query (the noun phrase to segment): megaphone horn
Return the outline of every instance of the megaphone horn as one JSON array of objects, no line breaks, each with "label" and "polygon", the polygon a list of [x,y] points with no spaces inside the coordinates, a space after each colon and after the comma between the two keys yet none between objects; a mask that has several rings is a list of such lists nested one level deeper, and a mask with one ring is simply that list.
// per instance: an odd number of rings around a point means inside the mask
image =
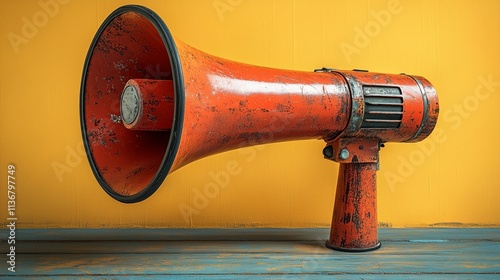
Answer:
[{"label": "megaphone horn", "polygon": [[[244,64],[209,55],[175,39],[159,16],[145,7],[131,5],[120,7],[108,16],[97,32],[90,46],[85,62],[81,85],[80,108],[81,126],[84,143],[91,168],[98,182],[107,193],[117,200],[127,203],[138,202],[152,195],[170,173],[198,159],[225,151],[257,144],[306,139],[323,139],[327,144],[323,151],[323,157],[341,163],[331,233],[327,243],[328,248],[350,251],[366,251],[380,247],[377,232],[376,197],[376,173],[380,146],[386,142],[415,142],[426,138],[435,126],[438,114],[438,100],[435,90],[426,79],[418,76],[384,74],[359,71],[343,71],[324,68],[314,72],[282,70]],[[276,130],[276,123],[285,124]]]}]

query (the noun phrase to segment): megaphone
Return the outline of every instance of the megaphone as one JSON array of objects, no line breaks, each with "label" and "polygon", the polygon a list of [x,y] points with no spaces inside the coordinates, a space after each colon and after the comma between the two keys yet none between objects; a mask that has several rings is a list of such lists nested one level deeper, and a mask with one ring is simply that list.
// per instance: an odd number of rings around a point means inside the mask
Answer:
[{"label": "megaphone", "polygon": [[384,74],[361,71],[344,71],[324,68],[309,72],[282,70],[243,64],[213,56],[196,49],[174,38],[161,18],[151,10],[141,6],[129,5],[118,8],[108,16],[98,30],[91,44],[85,61],[81,85],[80,108],[81,127],[84,143],[90,166],[98,182],[111,197],[125,203],[139,202],[153,194],[169,174],[194,161],[217,153],[252,145],[283,141],[310,139],[322,139],[327,143],[322,152],[324,157],[340,163],[339,174],[330,236],[326,243],[329,248],[346,251],[366,251],[379,248],[377,229],[376,182],[380,147],[386,142],[415,142],[426,138],[436,125],[439,107],[436,92],[430,82],[420,76]]}]

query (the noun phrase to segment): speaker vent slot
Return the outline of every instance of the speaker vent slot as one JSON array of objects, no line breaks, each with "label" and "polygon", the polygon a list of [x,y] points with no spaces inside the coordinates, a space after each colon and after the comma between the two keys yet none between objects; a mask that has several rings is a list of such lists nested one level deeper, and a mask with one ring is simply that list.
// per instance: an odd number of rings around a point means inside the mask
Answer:
[{"label": "speaker vent slot", "polygon": [[401,124],[403,112],[403,97],[401,91],[398,87],[363,86],[363,89],[365,108],[363,120],[361,128],[372,129],[385,129],[398,128]]}]

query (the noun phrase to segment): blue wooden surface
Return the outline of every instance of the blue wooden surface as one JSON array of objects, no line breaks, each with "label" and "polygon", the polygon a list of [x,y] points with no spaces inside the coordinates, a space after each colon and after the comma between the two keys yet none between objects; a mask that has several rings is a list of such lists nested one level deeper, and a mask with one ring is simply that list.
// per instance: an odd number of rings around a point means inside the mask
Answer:
[{"label": "blue wooden surface", "polygon": [[[21,229],[17,231],[17,238],[24,240],[134,240],[244,240],[252,241],[269,240],[289,241],[302,240],[322,240],[328,237],[330,228],[288,228],[284,229],[278,228],[254,229],[241,228],[237,229],[194,229],[156,228],[146,229],[140,228],[120,229],[92,229],[60,228],[58,229]],[[500,228],[379,228],[379,237],[384,240],[394,241],[423,240],[458,240],[462,239],[467,240],[476,239],[487,240],[490,238],[496,242],[500,237]],[[0,230],[1,237],[6,236],[8,230]]]},{"label": "blue wooden surface", "polygon": [[16,276],[26,279],[163,279],[171,277],[177,279],[252,279],[256,278],[271,279],[322,279],[326,278],[353,279],[500,279],[500,229],[384,229],[379,229],[379,236],[383,244],[380,250],[364,253],[348,253],[332,251],[324,247],[324,240],[328,235],[329,229],[30,229],[18,230],[16,245],[16,274],[9,272],[5,260],[8,245],[5,241],[8,231],[0,231],[2,239],[0,246],[4,266],[0,271],[0,277],[5,278]]}]

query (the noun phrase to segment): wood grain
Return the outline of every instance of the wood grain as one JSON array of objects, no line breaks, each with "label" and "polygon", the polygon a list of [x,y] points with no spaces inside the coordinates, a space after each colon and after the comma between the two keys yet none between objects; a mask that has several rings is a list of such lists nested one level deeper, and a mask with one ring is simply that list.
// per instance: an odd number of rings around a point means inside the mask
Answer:
[{"label": "wood grain", "polygon": [[[16,240],[16,274],[9,272],[6,268],[0,271],[0,276],[19,276],[25,279],[63,279],[76,277],[80,279],[162,279],[170,276],[179,279],[215,278],[220,279],[246,279],[259,277],[265,279],[319,279],[335,277],[339,279],[410,279],[414,278],[425,279],[496,279],[500,278],[500,229],[381,229],[379,234],[383,245],[380,250],[364,253],[346,253],[329,250],[324,247],[325,229],[167,229],[161,230],[141,229],[119,230],[105,229],[66,229],[18,230],[18,235],[24,237]],[[7,250],[7,244],[3,240],[1,244],[2,254]]]}]

